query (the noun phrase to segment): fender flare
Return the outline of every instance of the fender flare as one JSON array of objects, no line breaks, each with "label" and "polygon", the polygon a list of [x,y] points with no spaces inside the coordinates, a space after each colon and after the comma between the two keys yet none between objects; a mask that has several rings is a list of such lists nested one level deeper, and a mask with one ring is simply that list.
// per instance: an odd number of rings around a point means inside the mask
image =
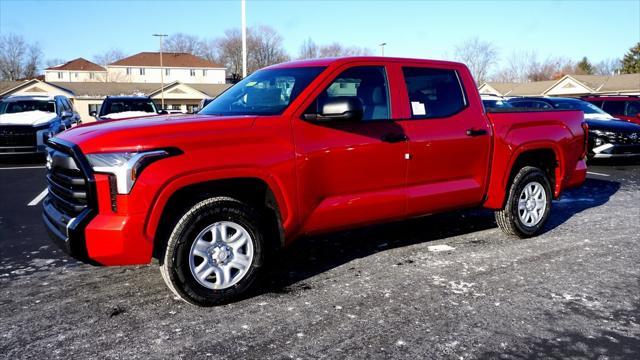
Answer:
[{"label": "fender flare", "polygon": [[242,178],[244,179],[251,178],[259,180],[265,183],[274,196],[277,203],[283,228],[287,229],[293,220],[292,211],[293,200],[283,191],[283,187],[277,179],[267,172],[261,171],[254,168],[236,168],[232,169],[218,169],[200,170],[193,172],[182,174],[170,179],[159,188],[153,200],[145,222],[145,235],[151,238],[155,238],[156,232],[161,218],[167,204],[172,195],[181,189],[190,186],[210,182],[237,179]]}]

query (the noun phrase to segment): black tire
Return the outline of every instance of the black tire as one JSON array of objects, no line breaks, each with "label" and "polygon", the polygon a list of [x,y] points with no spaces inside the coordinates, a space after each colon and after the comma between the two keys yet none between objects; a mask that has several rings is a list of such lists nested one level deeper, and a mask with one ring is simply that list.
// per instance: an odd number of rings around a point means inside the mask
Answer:
[{"label": "black tire", "polygon": [[[551,207],[552,194],[550,182],[545,172],[538,168],[530,166],[525,166],[518,171],[514,178],[508,191],[505,207],[501,210],[495,212],[495,216],[496,222],[502,231],[508,235],[523,238],[528,238],[536,235],[540,233],[548,217]],[[546,206],[540,219],[535,225],[531,226],[526,225],[521,219],[518,212],[518,206],[520,197],[525,187],[534,182],[541,184],[546,196]]]},{"label": "black tire", "polygon": [[[160,265],[160,270],[163,278],[169,289],[181,299],[191,304],[202,306],[213,306],[226,303],[235,299],[247,292],[254,282],[264,261],[263,236],[262,227],[256,211],[247,205],[235,199],[227,197],[214,197],[199,202],[189,209],[177,222],[168,240],[165,253]],[[243,227],[247,232],[253,245],[253,259],[244,276],[236,283],[228,288],[220,289],[212,289],[204,286],[193,276],[189,263],[191,248],[198,234],[208,226],[221,221],[226,221],[235,223]]]}]

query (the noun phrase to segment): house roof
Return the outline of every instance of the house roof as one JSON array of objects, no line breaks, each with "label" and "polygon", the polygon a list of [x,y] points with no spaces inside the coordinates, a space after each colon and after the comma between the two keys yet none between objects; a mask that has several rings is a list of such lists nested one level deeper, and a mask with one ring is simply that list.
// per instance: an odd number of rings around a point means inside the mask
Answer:
[{"label": "house roof", "polygon": [[545,81],[539,81],[519,84],[511,90],[512,91],[504,95],[513,96],[521,96],[540,95],[550,88],[559,81],[557,80],[549,80]]},{"label": "house roof", "polygon": [[519,83],[503,82],[487,82],[483,84],[489,86],[501,94],[498,95],[505,95],[507,94],[520,84]]},{"label": "house roof", "polygon": [[[194,68],[224,68],[224,66],[217,64],[191,54],[185,53],[181,53],[163,52],[162,57],[163,63],[163,67]],[[109,66],[160,66],[160,52],[141,52],[109,64]]]},{"label": "house roof", "polygon": [[25,82],[26,81],[0,81],[0,95],[8,91],[17,87]]},{"label": "house roof", "polygon": [[76,59],[69,61],[63,64],[50,67],[45,70],[60,70],[83,71],[107,71],[104,67],[80,57]]},{"label": "house roof", "polygon": [[571,75],[571,77],[587,86],[595,92],[613,92],[629,90],[640,91],[640,73],[633,74],[624,74],[612,76],[581,75]]},{"label": "house roof", "polygon": [[[127,95],[148,95],[160,91],[161,87],[161,83],[126,83],[104,82],[49,82],[55,86],[70,91],[77,97],[97,97]],[[183,84],[203,93],[211,97],[217,96],[231,85],[225,84]],[[173,83],[164,85],[165,91],[172,86],[181,83],[175,82]]]}]

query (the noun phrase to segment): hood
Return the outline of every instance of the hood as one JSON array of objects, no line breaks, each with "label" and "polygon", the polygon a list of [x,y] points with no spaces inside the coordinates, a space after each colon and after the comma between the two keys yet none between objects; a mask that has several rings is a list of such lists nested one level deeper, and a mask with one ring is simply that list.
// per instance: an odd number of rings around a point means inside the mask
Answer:
[{"label": "hood", "polygon": [[48,123],[57,117],[56,113],[47,112],[39,111],[29,111],[27,112],[12,113],[4,114],[0,114],[0,125],[22,125],[37,126],[44,125]]},{"label": "hood", "polygon": [[589,114],[585,113],[584,116],[585,119],[600,120],[611,120],[615,119],[614,117],[608,114]]},{"label": "hood", "polygon": [[100,118],[107,119],[116,119],[135,118],[144,117],[157,114],[153,113],[139,111],[125,111],[127,112],[123,112],[108,114],[103,116]]},{"label": "hood", "polygon": [[618,132],[640,132],[640,125],[614,118],[609,120],[586,119],[590,131],[591,130],[611,131]]},{"label": "hood", "polygon": [[211,142],[219,139],[221,134],[248,129],[252,127],[255,116],[230,116],[226,117],[205,115],[163,115],[157,116],[88,123],[68,130],[58,135],[59,138],[79,145],[84,153],[130,151],[138,151],[168,147],[187,148],[201,146],[210,146]]}]

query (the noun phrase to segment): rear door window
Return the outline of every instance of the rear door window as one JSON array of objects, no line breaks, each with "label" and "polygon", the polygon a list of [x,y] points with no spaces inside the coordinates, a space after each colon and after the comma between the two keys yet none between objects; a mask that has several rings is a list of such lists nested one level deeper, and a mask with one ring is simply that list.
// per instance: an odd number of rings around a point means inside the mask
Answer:
[{"label": "rear door window", "polygon": [[637,116],[640,112],[640,101],[630,101],[627,103],[626,114],[628,116]]},{"label": "rear door window", "polygon": [[403,67],[403,73],[410,103],[412,119],[420,119],[439,118],[451,116],[463,110],[467,105],[465,94],[457,73],[455,70],[416,67]]}]

